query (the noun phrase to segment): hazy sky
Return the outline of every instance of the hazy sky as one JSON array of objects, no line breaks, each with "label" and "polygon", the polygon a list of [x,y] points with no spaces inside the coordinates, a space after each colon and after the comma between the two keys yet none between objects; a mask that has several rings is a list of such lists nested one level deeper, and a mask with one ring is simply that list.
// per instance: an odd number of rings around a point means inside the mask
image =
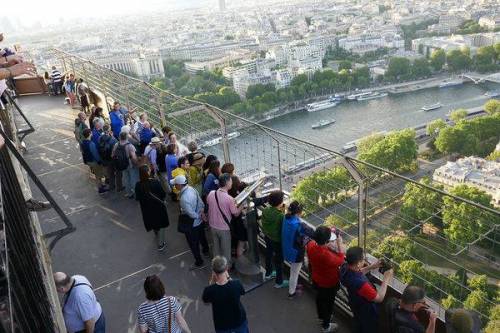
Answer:
[{"label": "hazy sky", "polygon": [[[58,21],[60,17],[71,18],[82,17],[100,17],[112,15],[129,14],[160,9],[186,8],[196,6],[210,2],[216,3],[218,0],[112,0],[86,0],[73,2],[69,2],[34,0],[15,0],[9,2],[4,13],[0,13],[0,17],[8,14],[8,18],[19,18],[23,24],[30,25],[38,21],[46,22],[51,20]],[[57,7],[54,6],[57,2]],[[85,9],[89,10],[86,13]]]}]

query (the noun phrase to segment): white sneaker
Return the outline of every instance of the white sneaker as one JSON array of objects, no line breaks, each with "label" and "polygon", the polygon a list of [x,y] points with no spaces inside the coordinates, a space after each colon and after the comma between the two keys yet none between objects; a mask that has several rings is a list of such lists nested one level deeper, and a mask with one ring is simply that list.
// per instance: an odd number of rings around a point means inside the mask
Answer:
[{"label": "white sneaker", "polygon": [[321,332],[324,333],[335,332],[338,328],[338,324],[334,323],[330,323],[328,328],[323,328]]}]

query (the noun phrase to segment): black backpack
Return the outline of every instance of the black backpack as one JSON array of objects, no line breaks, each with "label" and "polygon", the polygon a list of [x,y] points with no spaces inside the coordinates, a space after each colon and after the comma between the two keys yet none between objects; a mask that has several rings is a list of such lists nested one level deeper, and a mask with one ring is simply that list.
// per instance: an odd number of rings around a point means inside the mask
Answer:
[{"label": "black backpack", "polygon": [[116,170],[121,171],[126,170],[129,166],[129,156],[128,156],[126,148],[130,143],[123,145],[119,144],[121,143],[117,143],[117,145],[113,159],[113,164]]},{"label": "black backpack", "polygon": [[113,145],[114,141],[112,137],[109,135],[105,134],[100,137],[99,141],[99,145],[98,149],[101,159],[106,162],[110,162],[113,160],[112,155]]},{"label": "black backpack", "polygon": [[156,163],[160,172],[165,172],[167,171],[166,168],[165,158],[167,154],[166,153],[166,145],[162,144],[161,144],[159,148],[157,148],[156,153],[157,151],[156,158]]}]

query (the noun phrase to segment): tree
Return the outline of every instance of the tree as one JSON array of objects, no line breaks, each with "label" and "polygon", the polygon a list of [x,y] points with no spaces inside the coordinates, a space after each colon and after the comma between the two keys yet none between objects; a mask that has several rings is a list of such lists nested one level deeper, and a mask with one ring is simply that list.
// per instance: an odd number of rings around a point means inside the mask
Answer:
[{"label": "tree", "polygon": [[[473,241],[490,229],[494,225],[500,223],[499,217],[485,214],[478,208],[467,203],[455,199],[451,197],[444,197],[443,215],[444,233],[448,239],[463,246]],[[458,185],[449,192],[456,196],[473,201],[487,207],[493,207],[491,203],[491,196],[478,188],[465,185]]]},{"label": "tree", "polygon": [[411,258],[415,256],[416,252],[416,246],[410,239],[405,236],[393,235],[389,235],[383,239],[377,247],[373,254],[377,257],[382,258],[388,258],[398,263]]},{"label": "tree", "polygon": [[433,68],[436,71],[440,71],[446,62],[446,55],[445,51],[441,49],[437,49],[432,52],[430,59],[430,64]]},{"label": "tree", "polygon": [[494,151],[489,155],[488,155],[487,159],[491,161],[495,161],[500,162],[500,150],[496,150]]},{"label": "tree", "polygon": [[495,99],[491,99],[485,103],[484,108],[485,112],[486,112],[491,115],[491,114],[500,113],[500,101]]},{"label": "tree", "polygon": [[406,58],[400,57],[394,57],[389,60],[389,63],[388,68],[385,74],[386,78],[391,78],[399,81],[401,79],[405,79],[409,78],[410,74],[410,60]]},{"label": "tree", "polygon": [[442,299],[441,302],[442,306],[446,309],[450,309],[457,308],[461,307],[461,303],[451,294],[449,294],[446,298]]},{"label": "tree", "polygon": [[[402,198],[401,214],[406,218],[410,220],[410,224],[404,226],[409,227],[413,227],[413,221],[418,222],[426,221],[440,228],[442,224],[441,214],[439,213],[443,204],[443,198],[441,194],[435,191],[430,190],[425,187],[412,183],[407,183],[405,187],[405,192]],[[426,176],[419,181],[424,185],[436,187],[438,189],[442,189],[443,187],[437,184],[433,185],[431,179]]]},{"label": "tree", "polygon": [[469,279],[467,284],[471,289],[476,290],[480,290],[486,292],[488,291],[488,280],[486,275],[476,275]]},{"label": "tree", "polygon": [[451,50],[447,55],[447,61],[448,67],[451,71],[456,72],[462,71],[468,69],[470,66],[472,62],[471,58],[467,55],[467,51],[465,50],[458,50],[454,49],[456,50]]},{"label": "tree", "polygon": [[436,119],[427,124],[426,129],[426,131],[427,135],[432,136],[436,136],[439,132],[439,131],[447,126],[446,122],[443,119],[439,118],[440,119]]},{"label": "tree", "polygon": [[500,304],[496,304],[491,310],[488,324],[485,328],[485,333],[496,333],[500,332]]},{"label": "tree", "polygon": [[461,120],[466,118],[468,114],[467,110],[463,109],[459,109],[452,111],[449,117],[453,122],[457,123]]},{"label": "tree", "polygon": [[426,77],[430,76],[431,73],[427,59],[423,58],[419,58],[414,61],[411,67],[411,74],[412,78],[419,78]]},{"label": "tree", "polygon": [[391,132],[381,140],[376,142],[370,147],[363,148],[359,151],[358,158],[362,160],[396,172],[403,172],[413,170],[416,168],[417,146],[415,139],[415,131],[411,129],[406,129],[404,130]]},{"label": "tree", "polygon": [[464,308],[476,311],[488,317],[490,305],[488,301],[488,296],[485,291],[479,290],[474,290],[468,295],[463,304],[464,304]]}]

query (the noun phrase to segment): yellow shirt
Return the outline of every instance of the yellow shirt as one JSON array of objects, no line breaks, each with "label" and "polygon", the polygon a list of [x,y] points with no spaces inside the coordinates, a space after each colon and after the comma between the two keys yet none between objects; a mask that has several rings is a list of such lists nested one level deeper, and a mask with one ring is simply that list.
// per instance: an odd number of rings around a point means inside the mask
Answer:
[{"label": "yellow shirt", "polygon": [[[187,172],[182,168],[178,167],[172,171],[172,179],[176,179],[174,178],[178,176],[181,175],[182,175],[188,178]],[[173,192],[178,195],[179,193],[179,192],[174,186],[173,188]],[[189,184],[189,179],[188,182]]]}]

